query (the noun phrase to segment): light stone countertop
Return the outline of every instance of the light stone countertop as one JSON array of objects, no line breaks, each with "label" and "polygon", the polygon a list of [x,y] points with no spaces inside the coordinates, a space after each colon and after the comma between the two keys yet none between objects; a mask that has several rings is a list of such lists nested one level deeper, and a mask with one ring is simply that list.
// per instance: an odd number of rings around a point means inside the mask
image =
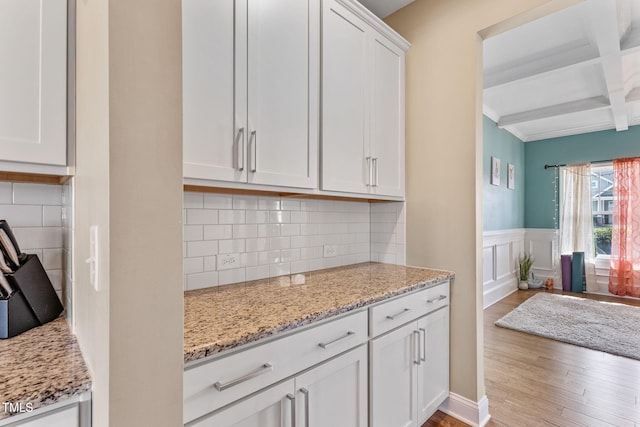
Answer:
[{"label": "light stone countertop", "polygon": [[311,272],[300,275],[293,275],[184,292],[184,363],[199,359],[320,320],[325,319],[409,292],[429,287],[454,278],[454,273],[448,271],[407,267],[380,263],[365,263]]},{"label": "light stone countertop", "polygon": [[30,403],[34,410],[81,394],[91,389],[91,379],[75,337],[70,331],[65,319],[61,317],[44,325],[32,329],[12,338],[0,340],[0,420],[16,414],[5,411],[4,402],[21,403],[23,408]]}]

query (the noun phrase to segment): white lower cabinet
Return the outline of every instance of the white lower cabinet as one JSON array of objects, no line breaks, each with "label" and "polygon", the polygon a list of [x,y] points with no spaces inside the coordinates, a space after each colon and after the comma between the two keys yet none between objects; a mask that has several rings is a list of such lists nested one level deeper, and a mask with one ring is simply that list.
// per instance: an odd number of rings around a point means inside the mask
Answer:
[{"label": "white lower cabinet", "polygon": [[423,335],[423,350],[424,358],[418,366],[418,372],[417,391],[419,419],[423,421],[429,418],[449,395],[449,307],[447,306],[422,318],[418,322],[418,331]]},{"label": "white lower cabinet", "polygon": [[367,357],[366,346],[361,346],[293,378],[254,394],[199,420],[186,425],[195,427],[323,427],[367,427]]},{"label": "white lower cabinet", "polygon": [[91,394],[87,392],[64,401],[56,403],[36,409],[30,412],[26,412],[7,418],[0,420],[0,426],[5,427],[90,427],[92,423],[91,418]]},{"label": "white lower cabinet", "polygon": [[449,281],[426,289],[406,294],[357,312],[230,354],[192,364],[184,370],[184,422],[188,427],[418,427],[433,414],[449,393]]},{"label": "white lower cabinet", "polygon": [[[418,427],[432,415],[448,396],[449,392],[449,308],[448,304],[449,286],[447,283],[423,292],[408,296],[373,308],[372,313],[378,314],[387,309],[389,314],[383,318],[392,323],[401,315],[408,323],[370,341],[370,415],[372,427]],[[412,308],[398,310],[398,302],[401,308],[409,304]],[[407,313],[415,313],[411,317]],[[413,298],[417,299],[411,304]]]}]

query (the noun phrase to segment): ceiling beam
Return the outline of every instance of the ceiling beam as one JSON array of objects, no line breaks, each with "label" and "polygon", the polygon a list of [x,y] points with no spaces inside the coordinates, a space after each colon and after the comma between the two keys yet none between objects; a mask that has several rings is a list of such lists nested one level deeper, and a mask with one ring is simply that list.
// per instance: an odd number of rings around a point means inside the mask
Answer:
[{"label": "ceiling beam", "polygon": [[625,93],[622,62],[620,46],[619,29],[617,5],[615,1],[601,0],[588,0],[589,13],[591,14],[591,28],[599,50],[603,72],[616,129],[620,131],[627,130],[629,125],[625,100]]},{"label": "ceiling beam", "polygon": [[599,96],[591,98],[575,101],[517,113],[504,116],[498,121],[498,127],[502,128],[533,121],[569,114],[597,109],[610,108],[609,100],[603,96]]},{"label": "ceiling beam", "polygon": [[580,67],[596,63],[600,60],[598,53],[588,41],[580,40],[565,44],[495,68],[487,70],[484,74],[484,78],[483,89],[503,88],[503,86],[515,83],[522,83],[530,79],[536,79],[542,77],[547,74],[574,67]]}]

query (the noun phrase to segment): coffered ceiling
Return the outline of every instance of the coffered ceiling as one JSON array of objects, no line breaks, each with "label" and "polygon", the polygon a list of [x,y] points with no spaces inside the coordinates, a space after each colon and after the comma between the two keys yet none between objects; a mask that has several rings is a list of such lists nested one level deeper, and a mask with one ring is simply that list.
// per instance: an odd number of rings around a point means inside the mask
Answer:
[{"label": "coffered ceiling", "polygon": [[486,40],[483,47],[484,88],[483,93],[483,112],[503,128],[525,141],[530,141],[609,129],[625,130],[630,126],[640,124],[640,0],[587,0],[574,6]]}]

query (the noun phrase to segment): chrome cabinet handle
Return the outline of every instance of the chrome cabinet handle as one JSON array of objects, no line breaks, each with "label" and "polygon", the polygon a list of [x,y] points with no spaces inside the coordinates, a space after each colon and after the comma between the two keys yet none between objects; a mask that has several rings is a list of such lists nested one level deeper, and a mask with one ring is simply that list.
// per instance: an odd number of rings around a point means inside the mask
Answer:
[{"label": "chrome cabinet handle", "polygon": [[417,356],[413,362],[414,364],[419,365],[421,364],[419,344],[420,338],[420,333],[418,330],[414,330],[412,335],[414,339],[413,339],[415,347],[414,348],[414,357],[417,349]]},{"label": "chrome cabinet handle", "polygon": [[310,423],[309,402],[309,390],[304,387],[300,389],[300,392],[304,395],[305,401],[305,406],[304,404],[305,410],[305,427],[309,427]]},{"label": "chrome cabinet handle", "polygon": [[291,427],[295,427],[296,423],[295,408],[295,396],[290,393],[286,395],[286,398],[290,401],[291,405]]},{"label": "chrome cabinet handle", "polygon": [[273,366],[269,363],[265,363],[255,370],[241,377],[226,383],[217,382],[212,385],[219,391],[222,391],[229,388],[259,376],[273,371]]},{"label": "chrome cabinet handle", "polygon": [[355,332],[353,331],[348,331],[346,334],[333,340],[329,342],[323,343],[319,343],[318,346],[324,349],[326,349],[330,346],[355,334]]},{"label": "chrome cabinet handle", "polygon": [[447,298],[447,296],[445,295],[440,295],[439,297],[431,299],[426,300],[427,303],[429,304],[443,300]]},{"label": "chrome cabinet handle", "polygon": [[245,155],[244,157],[245,145],[245,139],[244,134],[245,128],[243,127],[238,130],[236,139],[237,147],[237,167],[238,171],[243,171],[244,169]]},{"label": "chrome cabinet handle", "polygon": [[394,320],[408,313],[408,312],[412,310],[408,308],[404,308],[402,311],[393,315],[387,315],[385,319]]},{"label": "chrome cabinet handle", "polygon": [[374,172],[373,174],[374,178],[374,182],[373,186],[376,187],[378,186],[378,159],[379,158],[375,157],[373,158],[372,159]]},{"label": "chrome cabinet handle", "polygon": [[365,158],[367,162],[367,186],[372,186],[372,172],[371,159],[373,159],[369,156]]},{"label": "chrome cabinet handle", "polygon": [[426,362],[426,330],[423,328],[419,328],[419,332],[423,333],[422,334],[422,353],[420,356],[420,361],[422,362]]},{"label": "chrome cabinet handle", "polygon": [[251,147],[251,143],[253,140],[253,155],[251,159],[252,166],[250,170],[254,174],[257,170],[257,132],[258,131],[254,130],[250,132],[249,147]]}]

